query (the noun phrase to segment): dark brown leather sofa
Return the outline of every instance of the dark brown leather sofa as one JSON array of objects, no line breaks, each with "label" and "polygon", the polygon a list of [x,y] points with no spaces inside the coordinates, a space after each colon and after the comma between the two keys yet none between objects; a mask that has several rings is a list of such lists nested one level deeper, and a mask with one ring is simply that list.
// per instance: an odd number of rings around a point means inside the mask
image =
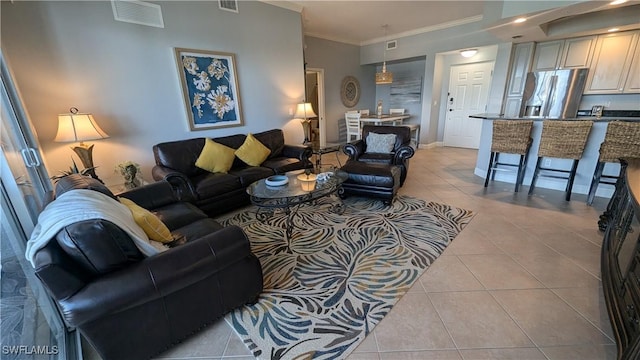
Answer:
[{"label": "dark brown leather sofa", "polygon": [[[194,166],[205,144],[205,138],[197,138],[156,144],[153,149],[156,165],[152,170],[152,175],[155,180],[166,180],[182,192],[191,193],[195,199],[195,205],[211,217],[249,204],[249,198],[245,189],[253,182],[273,175],[308,168],[314,168],[310,160],[312,153],[311,148],[303,146],[289,145],[285,144],[282,130],[274,129],[252,135],[271,150],[269,157],[259,166],[254,167],[247,165],[236,157],[231,169],[227,174],[221,173],[212,173]],[[216,142],[237,150],[244,142],[247,135],[241,134],[223,137],[212,138]]]},{"label": "dark brown leather sofa", "polygon": [[[185,199],[179,199],[169,182],[161,181],[119,194],[156,214],[170,229],[174,240],[170,249],[149,257],[144,257],[127,234],[113,223],[102,219],[81,221],[65,227],[35,255],[35,272],[56,302],[68,325],[77,328],[94,347],[103,359],[147,359],[160,353],[237,307],[257,300],[263,285],[261,266],[257,258],[251,253],[248,239],[240,228],[235,226],[223,227]],[[75,174],[61,179],[56,186],[57,196],[71,189],[92,189],[113,197],[112,193],[97,180]]]}]

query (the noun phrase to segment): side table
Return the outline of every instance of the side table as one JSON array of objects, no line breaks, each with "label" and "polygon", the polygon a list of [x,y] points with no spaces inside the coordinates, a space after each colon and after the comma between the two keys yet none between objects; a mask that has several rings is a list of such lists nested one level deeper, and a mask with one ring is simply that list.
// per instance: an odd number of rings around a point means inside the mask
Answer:
[{"label": "side table", "polygon": [[321,145],[315,142],[313,143],[309,143],[305,144],[312,148],[312,153],[316,156],[315,163],[315,167],[317,171],[322,165],[321,159],[322,155],[329,153],[336,152],[336,158],[338,163],[338,167],[342,166],[339,158],[338,153],[343,145],[342,143],[326,143],[325,145]]}]

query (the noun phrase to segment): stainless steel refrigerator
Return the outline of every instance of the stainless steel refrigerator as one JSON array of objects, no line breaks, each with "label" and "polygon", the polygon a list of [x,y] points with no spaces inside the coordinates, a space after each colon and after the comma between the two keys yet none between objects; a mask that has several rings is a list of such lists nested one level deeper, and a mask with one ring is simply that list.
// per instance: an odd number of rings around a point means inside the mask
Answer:
[{"label": "stainless steel refrigerator", "polygon": [[545,118],[572,118],[576,116],[586,82],[588,72],[588,68],[577,68],[575,69],[565,69],[549,71],[543,71],[531,72],[527,74],[520,113],[520,116],[538,117]]}]

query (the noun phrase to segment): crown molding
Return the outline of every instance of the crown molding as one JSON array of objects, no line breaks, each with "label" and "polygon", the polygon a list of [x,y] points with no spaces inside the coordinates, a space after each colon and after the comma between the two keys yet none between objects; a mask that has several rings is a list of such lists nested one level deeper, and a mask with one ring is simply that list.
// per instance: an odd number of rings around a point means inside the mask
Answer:
[{"label": "crown molding", "polygon": [[416,29],[404,32],[393,34],[388,35],[385,37],[380,37],[365,41],[360,42],[359,45],[362,46],[369,45],[390,40],[398,38],[406,37],[430,32],[458,26],[483,20],[483,15],[478,15],[476,16],[470,17],[440,24]]}]

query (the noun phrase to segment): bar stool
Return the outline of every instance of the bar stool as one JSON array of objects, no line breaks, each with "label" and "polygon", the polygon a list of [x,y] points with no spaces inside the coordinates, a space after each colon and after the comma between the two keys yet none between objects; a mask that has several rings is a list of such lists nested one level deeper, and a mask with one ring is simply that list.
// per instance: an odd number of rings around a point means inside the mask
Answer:
[{"label": "bar stool", "polygon": [[640,122],[613,121],[608,124],[604,140],[601,145],[599,151],[599,158],[595,169],[587,198],[587,205],[591,205],[594,199],[599,184],[615,185],[617,180],[622,174],[623,169],[616,175],[604,175],[603,172],[606,163],[619,163],[621,158],[640,158]]},{"label": "bar stool", "polygon": [[[576,121],[544,120],[538,153],[538,158],[529,191],[529,196],[533,193],[538,176],[563,179],[567,179],[566,194],[565,198],[567,202],[570,200],[573,185],[577,168],[579,161],[582,156],[593,121]],[[542,162],[544,157],[567,159],[573,159],[571,170],[543,167]],[[540,174],[540,170],[551,172],[551,174]],[[558,175],[552,173],[568,174],[566,176]]]},{"label": "bar stool", "polygon": [[[506,170],[498,167],[500,166],[517,167],[517,172],[514,191],[518,192],[524,178],[528,157],[528,153],[532,142],[531,133],[533,126],[533,121],[515,120],[493,120],[493,125],[491,152],[487,174],[485,178],[484,188],[488,186],[489,179],[495,180],[495,174],[497,170]],[[519,154],[521,158],[517,164],[511,163],[499,162],[500,153]]]}]

